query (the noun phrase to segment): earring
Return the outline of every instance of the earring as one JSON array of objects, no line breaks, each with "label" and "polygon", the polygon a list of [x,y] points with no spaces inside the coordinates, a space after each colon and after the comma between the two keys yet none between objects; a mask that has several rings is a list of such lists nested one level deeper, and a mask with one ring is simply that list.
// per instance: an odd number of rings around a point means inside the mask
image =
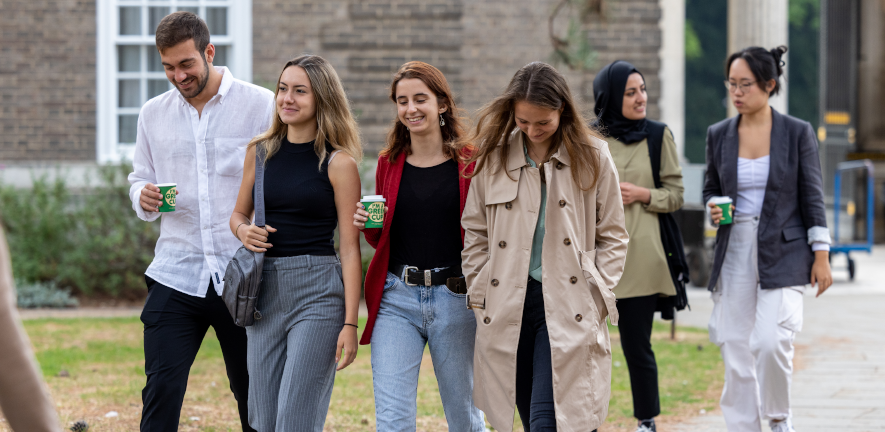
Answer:
[{"label": "earring", "polygon": [[443,117],[441,115],[440,118],[440,127],[445,126],[446,123],[445,122]]}]

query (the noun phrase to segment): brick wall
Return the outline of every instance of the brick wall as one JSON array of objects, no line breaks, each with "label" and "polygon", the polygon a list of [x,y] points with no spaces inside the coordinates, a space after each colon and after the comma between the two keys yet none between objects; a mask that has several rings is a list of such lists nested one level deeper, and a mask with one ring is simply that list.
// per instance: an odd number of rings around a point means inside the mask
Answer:
[{"label": "brick wall", "polygon": [[[341,76],[359,119],[367,150],[376,151],[382,146],[386,131],[396,114],[388,96],[390,79],[400,64],[410,60],[425,60],[443,71],[455,91],[460,106],[471,112],[501,92],[518,68],[532,61],[550,61],[553,52],[548,32],[548,18],[558,0],[326,0],[322,2],[299,0],[253,0],[253,66],[255,81],[264,84],[275,83],[284,62],[302,53],[318,54],[328,59]],[[632,61],[645,74],[649,88],[649,115],[657,119],[659,90],[660,10],[657,0],[607,0],[604,18],[592,18],[584,24],[590,44],[597,52],[597,61],[589,71],[572,71],[563,65],[556,66],[568,77],[573,91],[583,99],[587,109],[592,108],[592,81],[596,69],[615,59]],[[554,27],[563,34],[568,24],[567,13],[562,13]]]},{"label": "brick wall", "polygon": [[[550,61],[553,52],[548,33],[548,18],[558,0],[253,0],[253,74],[255,83],[270,86],[277,80],[282,64],[302,53],[321,54],[335,65],[357,112],[368,151],[378,151],[394,115],[394,105],[387,99],[390,77],[401,64],[410,60],[424,60],[442,69],[453,87],[460,106],[471,112],[501,92],[517,69],[530,61]],[[95,0],[5,0],[0,15],[0,144],[0,161],[94,161],[96,124],[95,83]],[[562,65],[556,66],[567,75],[574,92],[584,100],[586,109],[592,108],[592,81],[595,69],[617,58],[629,60],[642,70],[649,84],[649,116],[657,119],[659,90],[660,9],[657,0],[607,0],[604,17],[592,17],[583,24],[598,59],[590,71],[572,71]],[[565,12],[555,22],[556,31],[563,34],[569,22]]]},{"label": "brick wall", "polygon": [[0,162],[12,162],[33,160],[52,161],[95,161],[96,117],[95,89],[96,62],[95,1],[59,0],[4,0],[0,5],[0,100]]}]

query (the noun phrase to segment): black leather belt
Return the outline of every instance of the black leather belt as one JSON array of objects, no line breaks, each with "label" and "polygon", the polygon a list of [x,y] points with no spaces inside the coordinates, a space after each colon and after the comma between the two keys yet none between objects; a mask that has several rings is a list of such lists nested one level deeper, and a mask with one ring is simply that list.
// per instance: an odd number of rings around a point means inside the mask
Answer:
[{"label": "black leather belt", "polygon": [[409,286],[422,286],[445,285],[454,293],[459,294],[466,294],[467,290],[466,283],[459,267],[451,267],[438,270],[420,270],[415,266],[399,265],[394,267],[392,272]]}]

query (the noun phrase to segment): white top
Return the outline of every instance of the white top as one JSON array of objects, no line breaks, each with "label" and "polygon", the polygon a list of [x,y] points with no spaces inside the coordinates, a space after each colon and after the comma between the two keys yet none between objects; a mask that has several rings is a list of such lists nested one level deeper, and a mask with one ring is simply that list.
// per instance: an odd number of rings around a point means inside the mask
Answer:
[{"label": "white top", "polygon": [[756,159],[738,158],[737,193],[737,198],[735,204],[735,215],[754,216],[759,216],[761,213],[769,172],[770,164],[770,154]]},{"label": "white top", "polygon": [[[735,215],[757,216],[761,214],[770,168],[770,154],[756,159],[738,157],[737,184],[737,198],[735,204]],[[822,227],[812,227],[808,232],[808,239],[813,251],[828,250],[830,241],[828,228]]]},{"label": "white top", "polygon": [[138,217],[148,222],[156,220],[161,213],[144,211],[139,203],[141,191],[147,183],[177,183],[178,194],[175,212],[162,213],[160,236],[155,247],[155,256],[145,274],[163,285],[192,296],[205,297],[211,277],[218,295],[222,294],[224,270],[241,243],[230,231],[229,222],[241,183],[247,145],[251,138],[267,130],[275,110],[273,93],[267,89],[235,79],[226,67],[215,67],[223,75],[218,93],[203,107],[202,116],[174,88],[148,101],[141,110],[138,121],[136,146],[133,163],[134,171],[128,177],[131,184],[130,197]]}]

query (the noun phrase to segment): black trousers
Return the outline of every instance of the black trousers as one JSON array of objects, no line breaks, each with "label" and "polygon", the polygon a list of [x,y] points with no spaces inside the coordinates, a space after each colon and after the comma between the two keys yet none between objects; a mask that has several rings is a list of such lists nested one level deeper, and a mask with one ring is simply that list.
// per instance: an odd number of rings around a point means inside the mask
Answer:
[{"label": "black trousers", "polygon": [[525,432],[557,432],[552,377],[552,365],[551,350],[544,306],[542,284],[530,277],[527,286],[517,354],[516,389],[516,404]]},{"label": "black trousers", "polygon": [[525,432],[556,432],[556,425],[552,376],[552,364],[550,344],[545,314],[542,284],[530,277],[527,285],[517,354],[516,377],[516,404]]},{"label": "black trousers", "polygon": [[247,339],[245,329],[235,325],[222,299],[217,294],[211,281],[205,299],[188,295],[161,284],[146,276],[149,293],[141,317],[144,327],[145,370],[147,381],[142,393],[143,411],[140,428],[142,432],[177,431],[181,409],[186,390],[189,372],[209,326],[214,328],[221,347],[231,388],[237,402],[243,431],[255,432],[248,424],[247,400],[249,383],[247,368]]},{"label": "black trousers", "polygon": [[634,417],[640,420],[644,420],[654,418],[660,414],[660,408],[656,359],[650,342],[653,320],[657,302],[659,295],[654,295],[634,298],[618,299],[617,307],[620,318],[618,327],[620,334],[621,344],[629,371],[634,409]]}]

